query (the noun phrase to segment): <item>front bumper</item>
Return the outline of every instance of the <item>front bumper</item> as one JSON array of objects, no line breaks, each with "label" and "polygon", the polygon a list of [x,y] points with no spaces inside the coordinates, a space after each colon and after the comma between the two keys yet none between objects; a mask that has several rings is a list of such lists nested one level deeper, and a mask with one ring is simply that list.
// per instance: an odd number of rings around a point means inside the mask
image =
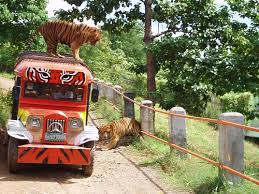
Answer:
[{"label": "front bumper", "polygon": [[[17,139],[24,140],[28,141],[28,143],[36,143],[36,141],[34,141],[34,138],[30,131],[26,129],[26,128],[20,120],[9,120],[7,126],[7,131],[8,135]],[[74,138],[74,142],[70,143],[71,144],[78,146],[90,141],[97,141],[99,140],[99,136],[98,129],[93,125],[87,125],[89,126],[84,126],[84,130],[80,133]]]},{"label": "front bumper", "polygon": [[58,164],[79,165],[89,165],[91,162],[91,148],[86,148],[77,146],[59,145],[52,145],[32,144],[24,144],[26,145],[22,145],[18,146],[18,163],[25,163],[46,164]]}]

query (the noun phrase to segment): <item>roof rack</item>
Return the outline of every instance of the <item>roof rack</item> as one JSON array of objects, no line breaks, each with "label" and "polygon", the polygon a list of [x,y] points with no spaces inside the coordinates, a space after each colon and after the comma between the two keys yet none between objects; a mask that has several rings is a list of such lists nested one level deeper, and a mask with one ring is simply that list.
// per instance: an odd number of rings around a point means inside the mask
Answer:
[{"label": "roof rack", "polygon": [[26,51],[22,53],[21,53],[17,61],[17,63],[18,63],[23,60],[26,59],[41,60],[45,61],[58,62],[63,63],[76,64],[80,64],[88,68],[86,64],[83,62],[75,59],[72,55],[64,54],[64,58],[55,57],[47,56],[49,55],[45,52],[33,51]]}]

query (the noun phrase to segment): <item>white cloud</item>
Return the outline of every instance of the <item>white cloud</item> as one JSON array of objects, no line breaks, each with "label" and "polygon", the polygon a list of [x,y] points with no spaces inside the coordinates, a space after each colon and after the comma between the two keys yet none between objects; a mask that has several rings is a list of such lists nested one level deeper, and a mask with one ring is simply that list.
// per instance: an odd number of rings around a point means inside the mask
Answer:
[{"label": "white cloud", "polygon": [[[61,9],[68,10],[72,7],[72,6],[63,0],[49,0],[46,8],[48,13],[48,16],[49,18],[54,17],[54,11]],[[90,26],[95,26],[94,22],[92,20],[88,20],[84,19],[83,22],[84,23]],[[82,23],[77,20],[73,21],[76,23]]]},{"label": "white cloud", "polygon": [[48,17],[50,18],[54,16],[54,11],[61,9],[67,10],[72,7],[71,6],[71,5],[66,2],[63,0],[49,0],[47,6]]}]

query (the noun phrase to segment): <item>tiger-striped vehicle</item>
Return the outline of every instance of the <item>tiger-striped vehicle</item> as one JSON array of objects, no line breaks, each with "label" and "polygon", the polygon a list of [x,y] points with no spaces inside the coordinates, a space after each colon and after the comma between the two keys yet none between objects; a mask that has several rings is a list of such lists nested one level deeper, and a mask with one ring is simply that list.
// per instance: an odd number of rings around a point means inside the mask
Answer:
[{"label": "tiger-striped vehicle", "polygon": [[84,176],[90,176],[93,171],[93,166],[95,143],[99,139],[98,130],[94,125],[87,124],[89,101],[89,97],[95,102],[98,98],[98,88],[91,88],[92,74],[85,64],[71,57],[59,58],[49,57],[47,54],[35,52],[29,52],[22,55],[18,60],[14,70],[15,74],[15,84],[13,88],[13,99],[12,116],[7,125],[7,132],[9,137],[8,148],[8,155],[7,160],[10,173],[16,173],[22,163],[43,164],[58,164],[81,165]]}]

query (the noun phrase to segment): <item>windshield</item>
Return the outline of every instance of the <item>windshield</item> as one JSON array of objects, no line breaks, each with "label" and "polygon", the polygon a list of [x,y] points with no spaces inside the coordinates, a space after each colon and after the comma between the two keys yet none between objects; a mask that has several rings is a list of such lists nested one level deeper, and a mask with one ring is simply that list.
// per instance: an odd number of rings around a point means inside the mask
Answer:
[{"label": "windshield", "polygon": [[64,100],[81,102],[83,99],[83,90],[84,92],[83,86],[76,86],[52,84],[47,84],[32,82],[26,82],[25,86],[24,95],[26,97],[39,98],[43,99],[58,100]]}]

